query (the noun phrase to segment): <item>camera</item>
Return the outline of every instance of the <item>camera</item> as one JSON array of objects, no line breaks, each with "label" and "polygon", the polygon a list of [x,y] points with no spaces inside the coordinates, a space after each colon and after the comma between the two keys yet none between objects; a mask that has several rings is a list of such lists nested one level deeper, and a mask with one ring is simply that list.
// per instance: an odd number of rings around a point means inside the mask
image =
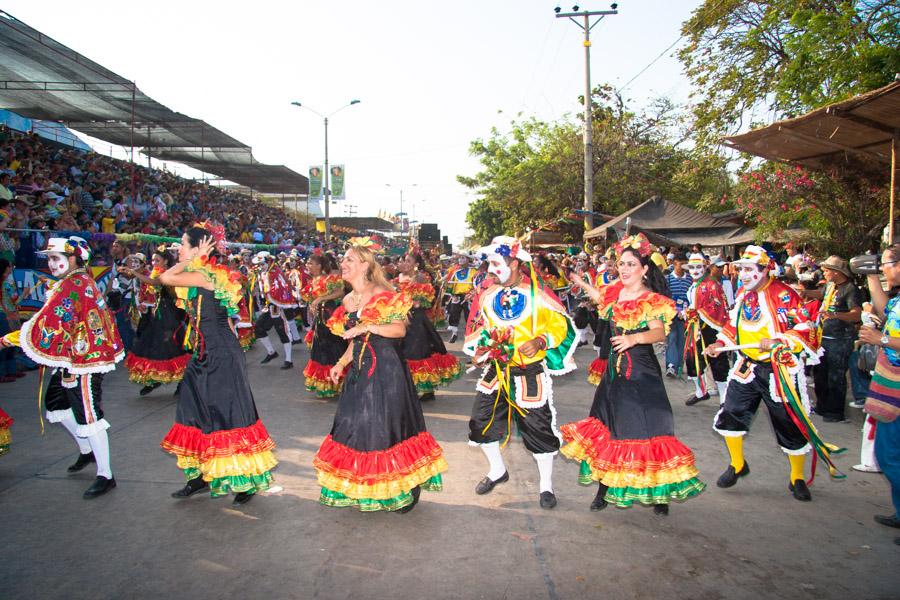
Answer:
[{"label": "camera", "polygon": [[851,272],[858,275],[862,275],[879,274],[879,268],[881,264],[881,260],[879,255],[871,254],[866,254],[852,257],[849,262],[849,267]]}]

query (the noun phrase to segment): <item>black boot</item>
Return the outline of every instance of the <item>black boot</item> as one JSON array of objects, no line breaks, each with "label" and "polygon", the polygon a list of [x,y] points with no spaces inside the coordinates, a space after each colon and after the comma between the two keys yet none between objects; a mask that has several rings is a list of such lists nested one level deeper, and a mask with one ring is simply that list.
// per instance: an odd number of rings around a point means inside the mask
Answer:
[{"label": "black boot", "polygon": [[232,505],[242,505],[247,503],[256,495],[252,492],[241,492],[236,494],[233,500]]},{"label": "black boot", "polygon": [[605,495],[608,490],[608,486],[601,483],[599,485],[598,491],[595,497],[590,506],[590,511],[598,511],[602,510],[608,506],[608,503],[605,499]]},{"label": "black boot", "polygon": [[93,499],[106,493],[117,486],[114,478],[108,478],[101,476],[97,476],[95,482],[84,492],[83,497],[85,499]]},{"label": "black boot", "polygon": [[139,395],[142,396],[148,395],[150,393],[154,390],[162,385],[161,383],[153,383],[145,386],[140,390]]},{"label": "black boot", "polygon": [[72,473],[78,472],[84,469],[88,465],[96,462],[93,452],[90,452],[86,454],[80,454],[76,462],[71,465],[67,468],[67,472]]},{"label": "black boot", "polygon": [[412,497],[412,502],[409,504],[395,511],[400,514],[404,514],[409,512],[415,507],[419,500],[421,490],[420,486],[416,486],[409,491]]},{"label": "black boot", "polygon": [[667,516],[669,513],[669,508],[668,504],[658,504],[654,506],[654,512],[656,515]]},{"label": "black boot", "polygon": [[806,502],[811,501],[811,494],[804,480],[802,479],[798,479],[789,484],[789,489],[795,499]]},{"label": "black boot", "polygon": [[188,481],[184,487],[171,494],[172,497],[178,499],[187,498],[196,493],[208,488],[208,484],[201,475]]}]

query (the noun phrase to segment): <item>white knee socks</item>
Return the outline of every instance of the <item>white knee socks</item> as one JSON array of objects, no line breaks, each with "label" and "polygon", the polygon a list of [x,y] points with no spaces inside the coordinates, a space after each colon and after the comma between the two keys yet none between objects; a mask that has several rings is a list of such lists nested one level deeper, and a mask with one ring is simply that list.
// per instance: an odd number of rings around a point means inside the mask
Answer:
[{"label": "white knee socks", "polygon": [[103,429],[92,435],[86,438],[95,457],[97,468],[97,475],[102,476],[108,479],[112,478],[108,437],[107,430]]},{"label": "white knee socks", "polygon": [[290,334],[292,341],[296,341],[302,339],[300,332],[299,333],[297,322],[294,320],[290,320],[289,323],[290,330]]},{"label": "white knee socks", "polygon": [[283,344],[285,356],[285,362],[292,362],[292,346],[290,342],[287,342]]},{"label": "white knee socks", "polygon": [[728,382],[727,381],[723,382],[716,382],[716,386],[718,390],[719,394],[719,399],[720,405],[724,403],[727,391]]},{"label": "white knee socks", "polygon": [[268,355],[274,354],[275,352],[273,345],[268,338],[268,334],[259,339],[263,346],[266,350]]},{"label": "white knee socks", "polygon": [[500,450],[500,442],[491,442],[493,443],[481,444],[480,447],[489,461],[489,470],[487,477],[494,481],[500,478],[506,472],[506,468]]},{"label": "white knee socks", "polygon": [[76,436],[76,432],[77,424],[74,415],[70,410],[67,415],[60,423],[72,436],[78,445],[80,454],[89,454],[92,450],[91,446],[86,438]]},{"label": "white knee socks", "polygon": [[538,467],[540,478],[540,482],[539,486],[540,492],[553,492],[552,483],[553,460],[556,453],[554,452],[534,454],[533,455]]},{"label": "white knee socks", "polygon": [[693,382],[695,386],[695,395],[698,399],[704,396],[701,386],[701,381],[699,376],[690,378]]}]

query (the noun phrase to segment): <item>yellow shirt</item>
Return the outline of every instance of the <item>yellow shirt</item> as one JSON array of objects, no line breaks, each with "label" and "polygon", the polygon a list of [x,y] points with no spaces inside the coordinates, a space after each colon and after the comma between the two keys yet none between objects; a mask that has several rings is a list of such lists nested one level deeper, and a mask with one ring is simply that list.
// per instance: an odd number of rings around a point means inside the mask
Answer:
[{"label": "yellow shirt", "polygon": [[460,267],[451,272],[448,278],[447,283],[449,287],[449,292],[454,295],[464,295],[473,289],[473,280],[477,270],[470,267]]},{"label": "yellow shirt", "polygon": [[535,338],[544,337],[547,343],[547,348],[555,348],[565,340],[568,332],[567,318],[549,306],[539,292],[533,302],[530,296],[530,289],[528,285],[521,284],[513,289],[496,285],[483,292],[479,298],[478,314],[475,331],[467,337],[464,351],[473,356],[481,330],[503,329],[509,327],[513,328],[513,345],[516,349],[510,364],[514,366],[523,366],[540,362],[545,358],[546,352],[541,350],[531,357],[526,357],[517,350],[521,345]]}]

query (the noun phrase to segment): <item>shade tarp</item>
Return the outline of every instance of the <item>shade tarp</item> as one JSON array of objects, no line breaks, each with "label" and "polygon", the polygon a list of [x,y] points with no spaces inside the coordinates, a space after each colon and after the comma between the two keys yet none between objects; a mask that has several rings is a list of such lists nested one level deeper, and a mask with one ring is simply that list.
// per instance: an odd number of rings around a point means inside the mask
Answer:
[{"label": "shade tarp", "polygon": [[585,233],[584,239],[604,238],[610,229],[624,231],[630,218],[631,231],[640,231],[666,239],[670,244],[685,245],[700,243],[706,246],[723,246],[747,244],[754,241],[754,230],[695,210],[686,206],[656,196]]},{"label": "shade tarp", "polygon": [[[306,193],[308,186],[307,178],[281,165],[262,165],[252,159],[249,146],[203,121],[174,111],[147,96],[132,82],[27,25],[5,12],[0,10],[0,106],[28,118],[61,122],[71,129],[110,143],[127,147],[142,147],[152,156],[162,158],[163,150],[171,152],[174,160],[260,191],[275,193]],[[189,160],[180,160],[176,155],[178,151]]]},{"label": "shade tarp", "polygon": [[723,139],[724,146],[775,161],[797,164],[820,170],[850,157],[882,163],[891,163],[891,139],[900,127],[900,81],[844,101],[831,104],[795,118],[779,121],[768,126]]}]

